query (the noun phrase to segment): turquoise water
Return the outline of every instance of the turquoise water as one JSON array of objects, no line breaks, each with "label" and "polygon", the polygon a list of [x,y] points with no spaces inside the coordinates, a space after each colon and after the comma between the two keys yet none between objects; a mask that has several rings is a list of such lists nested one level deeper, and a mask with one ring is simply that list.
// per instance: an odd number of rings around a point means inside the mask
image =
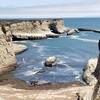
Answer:
[{"label": "turquoise water", "polygon": [[[81,81],[81,77],[83,70],[84,67],[89,59],[98,56],[98,41],[100,38],[100,34],[91,32],[81,32],[71,36],[62,35],[61,37],[57,38],[42,40],[26,41],[20,42],[23,44],[27,45],[29,49],[21,54],[17,55],[17,61],[20,65],[16,70],[14,73],[15,77],[25,81],[40,80],[44,80],[50,82],[56,83],[57,82],[61,83],[62,82],[66,82]],[[69,27],[76,27],[97,28],[99,29],[100,27],[100,19],[64,19],[65,25]],[[49,56],[56,56],[57,58],[57,66],[56,66],[53,68],[45,68],[43,64],[43,61]],[[40,73],[35,74],[33,73],[37,71],[40,71]]]}]

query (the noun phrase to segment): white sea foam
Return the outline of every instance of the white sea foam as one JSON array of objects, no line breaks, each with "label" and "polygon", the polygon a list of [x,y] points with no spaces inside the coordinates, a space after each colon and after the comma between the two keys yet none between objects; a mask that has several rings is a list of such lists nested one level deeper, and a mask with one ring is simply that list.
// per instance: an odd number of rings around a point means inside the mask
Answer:
[{"label": "white sea foam", "polygon": [[44,53],[44,49],[45,47],[44,46],[40,46],[37,51],[39,54],[40,52],[41,57],[42,56],[46,55]]},{"label": "white sea foam", "polygon": [[24,72],[25,76],[29,76],[34,75],[40,71],[36,71],[28,70],[30,71],[26,71],[25,74]]},{"label": "white sea foam", "polygon": [[75,39],[79,37],[78,35],[73,35],[69,36],[71,39]]},{"label": "white sea foam", "polygon": [[64,66],[64,63],[67,63],[63,60],[61,60],[57,63],[59,64],[63,64]]},{"label": "white sea foam", "polygon": [[70,65],[65,64],[61,64],[67,67],[67,71],[72,71],[72,72],[76,77],[77,75],[76,80],[79,76],[80,78],[80,74],[78,70],[77,72],[77,68],[76,70],[75,68],[70,66]]},{"label": "white sea foam", "polygon": [[38,70],[36,71],[30,70],[26,71],[24,71],[20,73],[17,73],[14,75],[19,76],[24,76],[25,77],[34,75],[40,71]]},{"label": "white sea foam", "polygon": [[24,65],[26,62],[24,58],[22,58],[22,61]]},{"label": "white sea foam", "polygon": [[39,47],[39,44],[37,43],[32,43],[32,46],[35,47]]},{"label": "white sea foam", "polygon": [[76,62],[83,62],[85,60],[78,58],[74,57],[70,59],[73,60]]},{"label": "white sea foam", "polygon": [[79,38],[79,36],[72,36],[69,38],[79,40],[86,42],[97,43],[98,43],[98,40],[95,40],[91,39],[93,40],[84,38]]},{"label": "white sea foam", "polygon": [[37,43],[33,43],[31,44],[33,48],[37,48],[37,52],[41,55],[39,56],[44,56],[44,50],[45,46],[43,46]]}]

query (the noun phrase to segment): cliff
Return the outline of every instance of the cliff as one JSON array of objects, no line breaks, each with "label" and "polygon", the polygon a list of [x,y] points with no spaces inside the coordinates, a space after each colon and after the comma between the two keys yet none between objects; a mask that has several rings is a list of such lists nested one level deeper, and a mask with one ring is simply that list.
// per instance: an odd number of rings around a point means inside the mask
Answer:
[{"label": "cliff", "polygon": [[10,35],[3,35],[5,34],[1,31],[1,27],[0,29],[0,76],[1,74],[5,74],[5,73],[15,69],[17,67],[15,54],[21,53],[22,52],[26,50],[28,48],[26,46],[13,43],[11,39],[12,38],[8,36]]},{"label": "cliff", "polygon": [[16,62],[15,55],[13,50],[12,43],[7,41],[5,36],[3,34],[2,36],[0,32],[0,74],[4,74],[2,73],[7,72],[14,69],[16,66]]},{"label": "cliff", "polygon": [[16,20],[6,21],[1,21],[0,24],[2,28],[2,31],[6,34],[11,34],[15,40],[16,38],[19,39],[41,39],[51,37],[59,37],[58,33],[59,34],[66,32],[67,32],[67,30],[69,29],[65,28],[64,24],[63,19],[51,19],[45,20],[47,19],[42,19],[40,20],[18,20],[14,21]]},{"label": "cliff", "polygon": [[63,19],[59,19],[53,20],[55,19],[51,19],[45,20],[47,19],[41,20],[43,19],[39,20],[19,20],[13,21],[15,20],[7,21],[3,22],[5,23],[1,22],[1,24],[4,23],[2,24],[6,23],[5,24],[6,31],[10,31],[9,30],[13,33],[15,32],[16,34],[16,32],[31,33],[47,32],[51,32],[51,30],[56,33],[60,33],[64,32],[64,24]]}]

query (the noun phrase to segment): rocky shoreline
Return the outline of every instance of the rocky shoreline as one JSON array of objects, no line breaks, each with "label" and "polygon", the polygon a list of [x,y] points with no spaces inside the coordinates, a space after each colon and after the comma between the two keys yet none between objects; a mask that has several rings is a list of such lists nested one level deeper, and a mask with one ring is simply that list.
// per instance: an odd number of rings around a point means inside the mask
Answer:
[{"label": "rocky shoreline", "polygon": [[64,84],[66,83],[57,84],[59,83],[53,84],[46,84],[33,86],[31,87],[29,86],[23,81],[15,79],[12,75],[8,73],[8,74],[3,75],[2,78],[1,80],[0,78],[0,99],[3,100],[3,99],[8,100],[21,100],[19,99],[25,100],[29,99],[31,100],[35,99],[33,100],[57,100],[55,99],[62,100],[83,100],[81,99],[86,100],[91,100],[92,92],[93,94],[93,88],[95,87],[91,86],[85,86],[79,83],[80,82],[68,83]]},{"label": "rocky shoreline", "polygon": [[[74,83],[72,85],[69,83],[71,85],[65,84],[45,84],[45,85],[29,87],[25,82],[15,79],[12,75],[8,74],[6,74],[10,71],[15,69],[17,65],[15,55],[16,54],[20,53],[28,49],[26,46],[18,44],[16,44],[11,40],[29,40],[29,39],[33,40],[38,39],[55,38],[60,36],[61,34],[66,33],[68,34],[66,35],[71,35],[80,31],[80,30],[68,28],[65,27],[62,19],[56,19],[52,20],[39,20],[19,21],[1,21],[0,24],[0,68],[0,75],[2,75],[2,77],[0,79],[0,100],[18,100],[22,99],[23,100],[31,99],[37,100],[41,100],[41,97],[43,97],[43,100],[57,100],[55,99],[62,100],[93,100],[91,99],[95,100],[100,94],[98,95],[99,92],[99,88],[96,88],[98,84],[100,85],[98,82],[100,81],[99,76],[99,72],[100,70],[98,66],[100,65],[100,59],[99,61],[100,56],[99,54],[99,58],[94,59],[90,59],[84,69],[83,75],[83,79],[86,83],[86,85],[85,86],[80,84]],[[96,94],[95,88],[98,89],[97,93]],[[49,96],[52,95],[52,98]],[[18,92],[19,90],[19,94]],[[45,97],[44,95],[45,93]],[[95,97],[94,95],[95,93]]]}]

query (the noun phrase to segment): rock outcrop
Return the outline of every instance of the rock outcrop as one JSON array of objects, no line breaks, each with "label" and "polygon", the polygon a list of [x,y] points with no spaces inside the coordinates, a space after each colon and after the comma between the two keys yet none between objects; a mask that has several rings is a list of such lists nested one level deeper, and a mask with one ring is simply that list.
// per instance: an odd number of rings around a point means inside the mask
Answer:
[{"label": "rock outcrop", "polygon": [[[56,20],[52,19],[46,19],[48,20],[44,19],[45,20],[40,19],[42,20],[21,20],[15,21],[16,20],[7,21],[3,22],[5,23],[2,22],[0,23],[2,27],[3,32],[7,34],[12,34],[13,38],[24,39],[41,39],[50,37],[54,38],[52,37],[59,37],[59,35],[54,33],[61,33],[65,32],[65,28],[67,32],[67,30],[64,25],[64,23],[62,19],[54,19]],[[3,23],[3,25],[1,24]]]},{"label": "rock outcrop", "polygon": [[44,39],[49,37],[51,38],[55,37],[59,37],[58,33],[59,34],[63,33],[67,33],[67,35],[71,35],[75,33],[80,32],[76,29],[72,29],[64,26],[64,22],[63,19],[40,19],[36,20],[13,20],[3,21],[5,22],[1,21],[0,24],[2,28],[3,34],[4,32],[7,36],[7,34],[11,34],[13,37],[13,39],[22,39],[20,40],[25,39]]},{"label": "rock outcrop", "polygon": [[16,65],[16,61],[15,56],[13,49],[12,44],[11,42],[7,42],[6,37],[5,36],[0,34],[0,74],[4,74],[2,73],[7,72],[11,70],[15,69]]},{"label": "rock outcrop", "polygon": [[73,35],[75,33],[79,33],[78,29],[69,29],[71,30],[67,31],[67,35]]},{"label": "rock outcrop", "polygon": [[18,54],[23,52],[28,49],[27,46],[20,44],[13,43],[13,45],[12,43],[13,49],[16,55],[17,54]]},{"label": "rock outcrop", "polygon": [[[83,78],[87,84],[92,85],[90,86],[94,86],[94,91],[92,96],[92,100],[99,100],[100,98],[100,53],[99,54],[98,58],[92,59],[89,60],[87,65],[85,69],[84,70],[83,74]],[[99,41],[98,45],[99,51],[100,52],[100,40]]]},{"label": "rock outcrop", "polygon": [[51,25],[49,26],[51,31],[55,33],[61,33],[65,32],[65,30],[64,21],[61,19],[56,19],[52,20],[53,21],[49,24]]},{"label": "rock outcrop", "polygon": [[85,68],[84,67],[83,79],[87,84],[92,85],[96,85],[97,81],[98,81],[96,77],[95,77],[93,73],[94,73],[97,66],[98,59],[96,58],[92,59],[90,59],[87,64]]}]

